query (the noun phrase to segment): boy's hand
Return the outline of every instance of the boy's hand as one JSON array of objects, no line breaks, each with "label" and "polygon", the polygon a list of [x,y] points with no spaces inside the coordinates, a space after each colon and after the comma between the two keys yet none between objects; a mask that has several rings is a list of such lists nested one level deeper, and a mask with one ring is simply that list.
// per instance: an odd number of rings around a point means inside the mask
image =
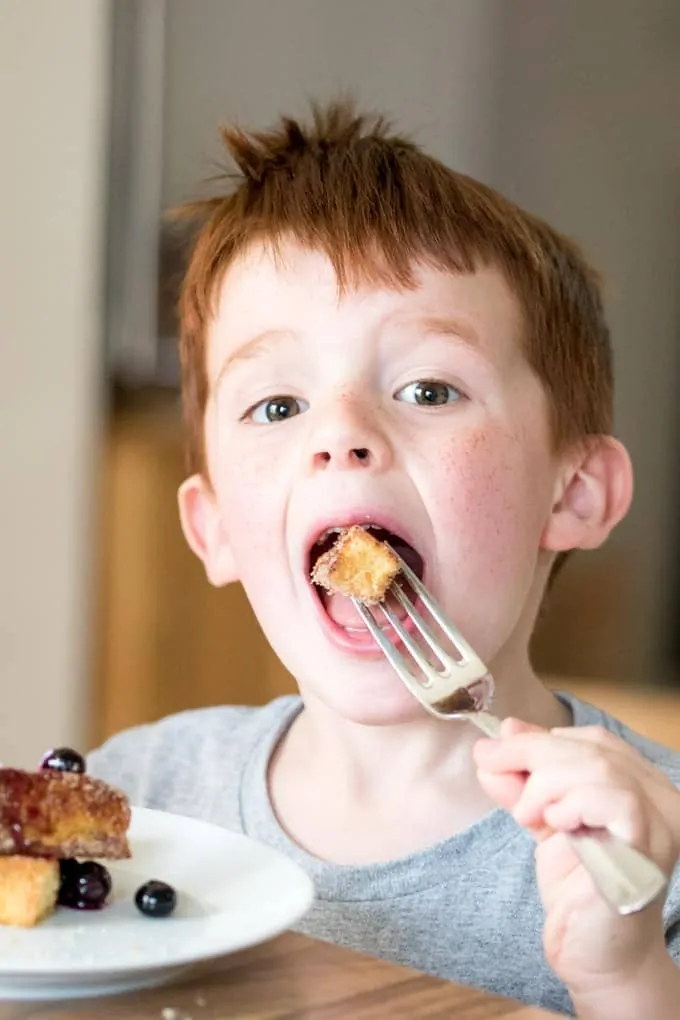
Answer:
[{"label": "boy's hand", "polygon": [[669,959],[664,940],[661,898],[639,914],[620,917],[602,899],[563,834],[585,826],[592,829],[606,829],[648,855],[669,875],[680,856],[680,793],[667,778],[618,737],[599,727],[578,727],[548,731],[513,720],[504,721],[499,740],[480,740],[474,748],[480,783],[491,798],[513,814],[518,823],[531,831],[537,840],[536,860],[538,885],[546,913],[544,944],[547,960],[575,998],[589,1000],[620,993],[639,975],[666,974]]}]

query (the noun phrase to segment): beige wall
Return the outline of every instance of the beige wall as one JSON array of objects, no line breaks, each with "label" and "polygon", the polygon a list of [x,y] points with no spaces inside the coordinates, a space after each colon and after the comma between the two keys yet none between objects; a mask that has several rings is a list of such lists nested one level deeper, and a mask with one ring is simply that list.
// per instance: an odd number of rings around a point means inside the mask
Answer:
[{"label": "beige wall", "polygon": [[487,125],[494,106],[499,20],[503,0],[286,0],[278,3],[267,0],[214,0],[167,0],[164,185],[163,201],[168,205],[194,195],[198,184],[215,173],[215,160],[221,156],[216,133],[219,123],[236,117],[247,125],[267,125],[282,111],[304,112],[310,99],[319,101],[344,92],[357,97],[362,104],[394,116],[399,125],[409,130],[434,153],[469,173],[487,177],[493,144]]},{"label": "beige wall", "polygon": [[[608,660],[614,676],[661,679],[669,671],[667,638],[677,626],[672,618],[680,558],[677,523],[679,496],[680,289],[680,6],[676,0],[573,0],[546,4],[543,0],[516,0],[504,8],[503,47],[499,52],[497,117],[491,127],[496,143],[492,182],[579,240],[604,274],[615,355],[617,428],[632,454],[638,484],[632,513],[605,551],[576,557],[563,578],[570,663],[579,672],[599,672]],[[588,668],[594,657],[579,653],[579,646],[597,645],[604,629],[607,633],[595,666]]]},{"label": "beige wall", "polygon": [[106,154],[108,55],[108,3],[104,0],[2,0],[0,7],[0,122],[3,128],[0,173],[0,760],[26,766],[54,743],[81,744],[83,738],[90,627],[89,564],[93,452],[98,430],[98,381],[102,334],[101,277],[105,204],[104,175]]}]

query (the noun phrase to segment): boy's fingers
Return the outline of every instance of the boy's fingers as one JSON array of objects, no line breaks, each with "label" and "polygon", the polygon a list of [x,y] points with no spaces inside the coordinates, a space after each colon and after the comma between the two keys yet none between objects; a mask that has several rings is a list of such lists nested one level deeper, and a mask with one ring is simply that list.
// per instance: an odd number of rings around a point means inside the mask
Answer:
[{"label": "boy's fingers", "polygon": [[638,775],[647,771],[637,757],[621,753],[618,746],[602,748],[591,741],[582,741],[544,731],[522,733],[493,740],[479,740],[474,747],[474,757],[478,766],[486,771],[514,771],[531,773],[542,767],[565,765],[575,765],[585,762],[597,763],[598,774],[597,778],[602,779],[602,770],[622,769],[627,774],[633,772]]},{"label": "boy's fingers", "polygon": [[499,739],[477,741],[473,750],[475,760],[480,767],[489,771],[509,771],[532,772],[539,764],[553,763],[575,757],[574,744],[564,739],[556,737],[545,731],[518,733],[514,735],[502,735]]},{"label": "boy's fingers", "polygon": [[606,830],[614,836],[644,853],[656,862],[666,874],[670,874],[677,863],[678,855],[678,846],[675,835],[665,819],[653,806],[624,789],[614,790],[603,790],[596,787],[581,787],[571,791],[560,801],[547,808],[544,816],[547,823],[557,830],[573,831],[583,827],[592,830]]},{"label": "boy's fingers", "polygon": [[[482,771],[495,773],[518,772],[527,777],[538,773],[540,782],[548,783],[547,772],[557,773],[560,768],[565,770],[565,778],[561,788],[555,788],[553,799],[557,799],[567,788],[580,782],[637,790],[647,799],[672,798],[675,803],[680,800],[671,781],[630,746],[600,727],[581,727],[547,731],[513,719],[504,721],[500,737],[494,740],[482,739],[474,747],[474,760]],[[673,809],[672,827],[680,845],[680,813]],[[531,813],[521,824],[531,824]],[[538,784],[532,780],[530,788]]]},{"label": "boy's fingers", "polygon": [[613,752],[635,763],[636,767],[651,777],[658,778],[659,774],[658,769],[640,755],[638,751],[619,737],[602,727],[598,725],[568,728],[557,728],[551,731],[555,737]]},{"label": "boy's fingers", "polygon": [[580,786],[569,791],[559,800],[547,806],[544,813],[545,820],[555,829],[573,831],[583,827],[594,830],[604,829],[633,846],[645,851],[649,850],[650,836],[650,818],[645,804],[629,790],[604,788],[597,786]]},{"label": "boy's fingers", "polygon": [[548,807],[576,791],[595,788],[603,798],[624,794],[631,805],[629,814],[637,813],[639,807],[647,804],[650,800],[638,778],[623,770],[609,769],[609,762],[576,761],[565,764],[544,766],[529,776],[513,812],[516,819],[522,825],[533,825],[541,822]]}]

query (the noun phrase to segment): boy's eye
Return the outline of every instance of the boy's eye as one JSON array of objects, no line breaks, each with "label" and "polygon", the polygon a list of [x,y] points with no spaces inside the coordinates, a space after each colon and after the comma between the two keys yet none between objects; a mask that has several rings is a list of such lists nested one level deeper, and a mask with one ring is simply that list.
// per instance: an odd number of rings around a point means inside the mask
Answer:
[{"label": "boy's eye", "polygon": [[394,394],[395,399],[421,406],[439,406],[457,402],[463,396],[455,387],[438,380],[418,380],[403,387]]},{"label": "boy's eye", "polygon": [[298,398],[283,395],[265,399],[256,405],[247,412],[246,418],[256,424],[267,424],[285,421],[307,410],[309,406],[307,402]]}]

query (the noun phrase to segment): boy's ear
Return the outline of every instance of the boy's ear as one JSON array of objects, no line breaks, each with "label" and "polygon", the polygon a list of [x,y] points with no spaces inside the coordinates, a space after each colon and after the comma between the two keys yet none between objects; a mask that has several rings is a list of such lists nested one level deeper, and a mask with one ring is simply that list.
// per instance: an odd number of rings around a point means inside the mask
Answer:
[{"label": "boy's ear", "polygon": [[178,494],[179,513],[183,532],[189,546],[202,562],[209,581],[216,586],[223,586],[237,579],[237,573],[230,546],[224,531],[214,494],[211,487],[201,475],[194,475],[187,479],[180,487]]},{"label": "boy's ear", "polygon": [[593,549],[599,547],[618,523],[624,518],[630,506],[633,489],[633,473],[629,456],[624,446],[612,437],[602,436],[591,439],[576,457],[572,456],[566,461],[557,483],[553,506],[541,540],[541,547],[549,551],[560,552],[575,549]]}]

